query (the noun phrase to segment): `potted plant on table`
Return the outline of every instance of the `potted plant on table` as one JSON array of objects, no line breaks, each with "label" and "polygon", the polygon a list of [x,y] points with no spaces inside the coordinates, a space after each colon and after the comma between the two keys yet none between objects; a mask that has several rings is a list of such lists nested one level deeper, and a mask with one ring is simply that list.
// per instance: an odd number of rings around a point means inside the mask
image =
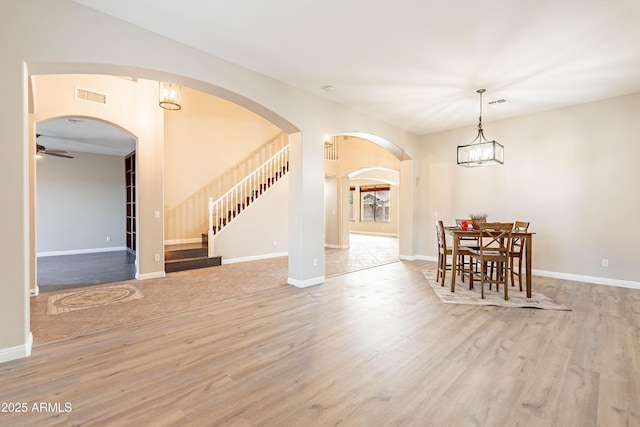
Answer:
[{"label": "potted plant on table", "polygon": [[488,214],[484,213],[471,213],[469,216],[471,220],[471,224],[474,229],[479,229],[478,223],[485,222],[487,221]]}]

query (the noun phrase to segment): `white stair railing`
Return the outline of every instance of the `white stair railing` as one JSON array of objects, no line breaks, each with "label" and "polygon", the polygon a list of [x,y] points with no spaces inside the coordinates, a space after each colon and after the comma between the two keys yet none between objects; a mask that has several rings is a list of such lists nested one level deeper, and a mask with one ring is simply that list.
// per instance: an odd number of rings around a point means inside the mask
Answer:
[{"label": "white stair railing", "polygon": [[208,236],[208,257],[215,256],[213,237],[228,224],[231,220],[239,215],[249,205],[288,171],[289,153],[288,146],[285,146],[246,177],[215,201],[210,196],[208,206],[209,223]]}]

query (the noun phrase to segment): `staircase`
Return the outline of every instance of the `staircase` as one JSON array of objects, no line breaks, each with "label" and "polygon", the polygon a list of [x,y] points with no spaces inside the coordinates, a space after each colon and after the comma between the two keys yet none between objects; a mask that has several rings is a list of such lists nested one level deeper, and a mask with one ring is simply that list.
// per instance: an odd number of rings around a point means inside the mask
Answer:
[{"label": "staircase", "polygon": [[211,234],[216,235],[234,219],[239,215],[254,201],[264,193],[279,180],[289,171],[288,146],[286,146],[232,188],[226,193],[215,201],[210,198],[208,209],[209,209],[209,233],[203,234],[203,242],[208,242],[208,238]]},{"label": "staircase", "polygon": [[206,244],[196,245],[198,244],[179,244],[177,245],[169,245],[165,247],[165,272],[167,273],[187,270],[217,266],[221,265],[221,256],[208,257],[208,249]]},{"label": "staircase", "polygon": [[209,218],[208,232],[202,234],[202,245],[173,245],[166,248],[165,253],[165,273],[221,265],[221,256],[214,256],[214,236],[229,224],[233,219],[237,217],[286,174],[289,170],[288,146],[286,146],[257,168],[217,200],[210,199],[208,204]]}]

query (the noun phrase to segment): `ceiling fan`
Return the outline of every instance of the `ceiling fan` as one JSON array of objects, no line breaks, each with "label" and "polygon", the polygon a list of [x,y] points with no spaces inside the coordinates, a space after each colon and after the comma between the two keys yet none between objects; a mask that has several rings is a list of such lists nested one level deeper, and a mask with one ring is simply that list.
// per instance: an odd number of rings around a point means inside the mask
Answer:
[{"label": "ceiling fan", "polygon": [[[36,142],[36,153],[37,156],[48,155],[65,158],[68,158],[73,159],[74,157],[67,154],[66,155],[67,151],[61,150],[47,150],[45,146],[41,145]],[[39,137],[44,135],[38,134],[36,134],[36,141]]]}]

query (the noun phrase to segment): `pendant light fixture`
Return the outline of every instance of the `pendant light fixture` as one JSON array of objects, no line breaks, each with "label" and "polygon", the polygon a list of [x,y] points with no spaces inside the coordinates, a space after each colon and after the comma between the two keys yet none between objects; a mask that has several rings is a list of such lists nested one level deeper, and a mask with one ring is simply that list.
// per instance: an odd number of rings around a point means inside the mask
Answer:
[{"label": "pendant light fixture", "polygon": [[159,82],[159,106],[167,110],[181,110],[181,86],[176,84],[165,82]]},{"label": "pendant light fixture", "polygon": [[478,133],[475,139],[470,143],[466,145],[461,145],[457,147],[457,164],[466,167],[472,167],[504,164],[504,147],[496,141],[487,141],[483,133],[482,122],[482,94],[487,90],[478,88],[477,92],[480,96],[480,113],[478,127]]}]

